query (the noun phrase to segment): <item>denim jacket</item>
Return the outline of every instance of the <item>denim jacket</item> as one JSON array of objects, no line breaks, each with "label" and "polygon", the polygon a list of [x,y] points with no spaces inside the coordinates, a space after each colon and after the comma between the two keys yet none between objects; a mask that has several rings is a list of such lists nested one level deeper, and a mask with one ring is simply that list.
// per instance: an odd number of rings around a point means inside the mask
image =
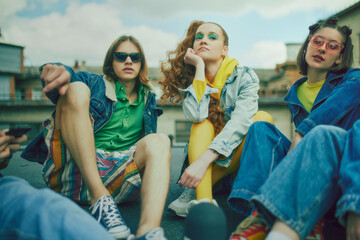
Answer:
[{"label": "denim jacket", "polygon": [[347,130],[351,127],[356,120],[360,118],[360,69],[356,68],[353,68],[342,74],[329,73],[323,86],[319,92],[309,114],[297,97],[297,88],[308,79],[304,77],[295,82],[290,88],[288,93],[284,99],[289,105],[291,115],[291,119],[294,123],[296,127],[296,131],[304,135],[317,125],[324,124],[339,126]]},{"label": "denim jacket", "polygon": [[[93,120],[93,129],[94,133],[103,127],[110,119],[116,108],[117,99],[115,91],[116,87],[114,82],[110,80],[107,80],[105,76],[86,72],[81,72],[75,73],[71,67],[64,66],[71,76],[70,82],[74,82],[79,81],[84,83],[89,87],[91,95],[90,100],[89,114]],[[144,119],[144,129],[143,136],[152,133],[156,133],[157,129],[157,117],[161,115],[163,112],[161,108],[157,107],[154,91],[151,89],[151,85],[147,86],[144,85],[145,97],[145,106],[143,115]],[[46,160],[47,154],[47,148],[44,141],[43,131],[33,139],[23,152],[21,156],[27,160],[42,163]],[[56,89],[47,94],[48,98],[56,105],[59,95],[57,89]]]},{"label": "denim jacket", "polygon": [[[223,160],[216,160],[216,163],[222,166],[226,167],[230,165],[232,156],[234,151],[240,144],[247,132],[253,120],[253,116],[258,110],[258,100],[259,80],[255,72],[251,68],[237,66],[232,74],[227,79],[221,92],[219,108],[224,112],[224,119],[225,125],[221,132],[214,138],[209,147],[227,158]],[[210,98],[210,94],[213,93],[218,92],[218,90],[207,85],[204,95],[199,104],[192,84],[186,89],[181,91],[187,94],[183,102],[183,108],[185,117],[192,122],[203,122],[208,116]],[[187,147],[184,152],[187,156]]]}]

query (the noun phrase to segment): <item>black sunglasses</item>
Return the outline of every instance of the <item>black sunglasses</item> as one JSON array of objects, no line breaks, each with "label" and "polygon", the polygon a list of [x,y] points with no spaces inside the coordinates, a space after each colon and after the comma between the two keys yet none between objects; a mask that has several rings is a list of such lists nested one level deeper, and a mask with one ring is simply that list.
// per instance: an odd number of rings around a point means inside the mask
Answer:
[{"label": "black sunglasses", "polygon": [[141,61],[142,57],[141,53],[132,53],[118,52],[114,52],[114,57],[117,61],[121,62],[125,62],[128,57],[130,57],[130,58],[133,63],[137,63],[137,62]]}]

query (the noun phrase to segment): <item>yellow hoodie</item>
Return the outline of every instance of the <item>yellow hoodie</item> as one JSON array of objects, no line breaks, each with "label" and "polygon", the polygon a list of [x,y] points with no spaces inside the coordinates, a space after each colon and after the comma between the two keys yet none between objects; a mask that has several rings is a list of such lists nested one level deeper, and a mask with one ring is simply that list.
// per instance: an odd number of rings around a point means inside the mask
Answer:
[{"label": "yellow hoodie", "polygon": [[210,83],[208,79],[205,79],[205,81],[194,79],[193,84],[194,89],[196,93],[198,103],[200,103],[200,101],[204,95],[206,87],[207,83],[210,87],[218,89],[219,91],[218,93],[214,93],[215,97],[219,99],[223,87],[225,83],[227,78],[232,74],[235,68],[238,64],[238,61],[235,59],[230,59],[227,55],[222,62],[220,68],[217,73],[213,82],[214,83]]}]

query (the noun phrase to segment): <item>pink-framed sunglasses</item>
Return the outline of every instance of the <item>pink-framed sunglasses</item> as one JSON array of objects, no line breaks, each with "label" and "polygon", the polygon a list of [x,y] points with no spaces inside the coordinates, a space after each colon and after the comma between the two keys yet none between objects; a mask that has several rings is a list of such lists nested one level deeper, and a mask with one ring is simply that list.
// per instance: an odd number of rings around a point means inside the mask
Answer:
[{"label": "pink-framed sunglasses", "polygon": [[321,47],[324,43],[325,45],[327,50],[331,52],[335,52],[343,49],[344,47],[344,45],[343,44],[338,42],[334,40],[331,40],[329,41],[322,37],[317,35],[313,35],[311,36],[310,37],[310,42],[313,46],[317,47]]}]

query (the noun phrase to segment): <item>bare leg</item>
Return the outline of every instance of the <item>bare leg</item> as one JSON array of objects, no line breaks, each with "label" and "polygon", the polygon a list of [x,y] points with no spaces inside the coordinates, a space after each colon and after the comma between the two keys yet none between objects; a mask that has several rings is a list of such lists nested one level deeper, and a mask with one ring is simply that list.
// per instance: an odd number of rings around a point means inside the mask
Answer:
[{"label": "bare leg", "polygon": [[143,235],[152,229],[160,226],[162,216],[168,191],[170,179],[170,161],[171,157],[170,146],[170,140],[165,134],[150,134],[141,139],[138,143],[134,157],[134,160],[140,172],[143,172],[143,177],[141,191],[141,196],[142,200],[141,207],[141,215],[139,225],[137,232],[138,237]]},{"label": "bare leg", "polygon": [[80,82],[70,83],[69,88],[65,95],[60,97],[56,108],[55,125],[56,129],[61,129],[62,136],[64,141],[79,169],[89,191],[92,205],[96,202],[98,198],[104,195],[109,195],[109,193],[101,181],[96,162],[96,154],[93,131],[89,116],[90,89],[86,85]]},{"label": "bare leg", "polygon": [[283,222],[279,220],[276,220],[273,226],[271,231],[276,231],[283,234],[284,235],[288,237],[293,240],[300,240],[300,236],[291,228],[286,224]]}]

